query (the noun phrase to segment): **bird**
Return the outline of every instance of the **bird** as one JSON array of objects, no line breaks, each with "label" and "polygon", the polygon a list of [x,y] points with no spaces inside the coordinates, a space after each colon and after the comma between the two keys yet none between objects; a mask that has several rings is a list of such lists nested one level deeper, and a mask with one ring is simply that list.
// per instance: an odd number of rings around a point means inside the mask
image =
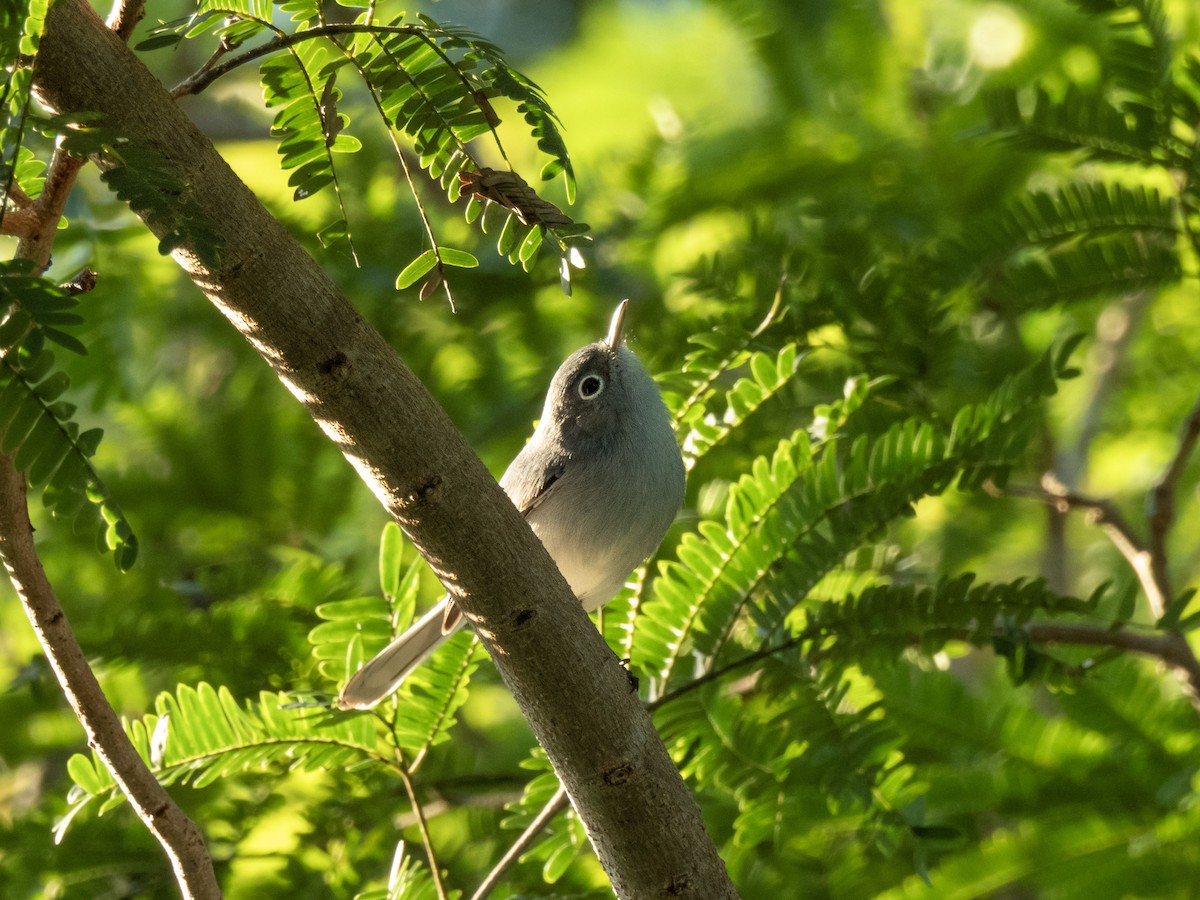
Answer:
[{"label": "bird", "polygon": [[[634,569],[657,549],[684,500],[686,474],[670,416],[658,387],[626,342],[624,328],[628,299],[616,306],[607,336],[572,353],[558,368],[548,389],[541,417],[532,435],[498,483],[540,539],[581,604],[589,613],[614,597]],[[444,641],[464,624],[464,617],[452,598],[446,596],[352,676],[336,701],[340,710],[368,710],[387,697]]]}]

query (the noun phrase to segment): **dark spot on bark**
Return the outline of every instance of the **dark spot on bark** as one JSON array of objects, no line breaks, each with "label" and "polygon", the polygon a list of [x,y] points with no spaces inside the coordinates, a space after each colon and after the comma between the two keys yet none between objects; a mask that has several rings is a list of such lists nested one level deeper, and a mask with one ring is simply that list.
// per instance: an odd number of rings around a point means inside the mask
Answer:
[{"label": "dark spot on bark", "polygon": [[514,619],[514,625],[519,628],[523,628],[534,618],[535,614],[533,610],[522,610]]},{"label": "dark spot on bark", "polygon": [[328,376],[332,375],[348,365],[348,359],[344,353],[338,351],[332,356],[321,363],[318,367],[320,374],[324,376]]},{"label": "dark spot on bark", "polygon": [[622,785],[629,781],[634,771],[633,765],[629,763],[622,763],[612,768],[607,770],[603,774],[603,779],[606,785],[617,786]]},{"label": "dark spot on bark", "polygon": [[426,504],[430,503],[440,487],[442,483],[442,478],[438,475],[433,475],[417,488],[415,494],[416,501],[420,504]]},{"label": "dark spot on bark", "polygon": [[679,896],[688,892],[690,887],[690,881],[686,875],[677,875],[672,877],[672,881],[667,887],[666,892],[667,896]]}]

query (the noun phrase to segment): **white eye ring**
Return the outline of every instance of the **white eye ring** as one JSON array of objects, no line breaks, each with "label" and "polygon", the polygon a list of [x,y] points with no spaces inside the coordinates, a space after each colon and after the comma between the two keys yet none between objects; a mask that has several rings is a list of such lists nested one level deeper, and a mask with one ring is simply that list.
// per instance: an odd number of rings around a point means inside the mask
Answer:
[{"label": "white eye ring", "polygon": [[603,378],[596,374],[589,374],[580,380],[577,390],[581,399],[588,400],[594,399],[597,396],[604,390],[605,382]]}]

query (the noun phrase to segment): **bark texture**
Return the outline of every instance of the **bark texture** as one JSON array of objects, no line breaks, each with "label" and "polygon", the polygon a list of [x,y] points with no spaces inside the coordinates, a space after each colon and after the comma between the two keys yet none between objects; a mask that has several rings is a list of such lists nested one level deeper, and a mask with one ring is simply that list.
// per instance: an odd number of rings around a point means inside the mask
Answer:
[{"label": "bark texture", "polygon": [[546,552],[439,406],[374,328],[368,324],[239,179],[149,72],[82,0],[62,0],[51,7],[34,74],[39,98],[57,112],[98,111],[128,138],[154,148],[179,166],[198,205],[223,240],[221,266],[209,269],[184,247],[173,254],[197,285],[257,350],[340,449],[428,561],[474,624],[564,783],[618,896],[645,900],[680,897],[717,898],[737,896],[694,802],[615,658],[586,617]]}]

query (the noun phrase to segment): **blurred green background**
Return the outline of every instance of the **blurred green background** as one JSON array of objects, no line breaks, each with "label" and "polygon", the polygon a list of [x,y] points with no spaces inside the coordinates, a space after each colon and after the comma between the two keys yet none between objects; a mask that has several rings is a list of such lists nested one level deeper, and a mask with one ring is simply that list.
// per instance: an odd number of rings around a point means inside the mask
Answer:
[{"label": "blurred green background", "polygon": [[[1068,2],[733,0],[650,2],[442,2],[406,6],[475,29],[508,50],[512,62],[541,85],[561,119],[580,185],[572,216],[593,228],[570,298],[561,293],[555,260],[544,257],[530,274],[509,265],[435,188],[423,191],[441,241],[474,252],[481,267],[453,273],[454,315],[439,294],[423,302],[393,286],[397,272],[427,245],[390,142],[369,121],[367,101],[346,84],[342,108],[365,147],[339,170],[361,266],[312,236],[334,213],[328,194],[293,203],[252,66],[181,102],[230,163],[413,368],[497,476],[527,437],[553,370],[571,350],[602,335],[615,301],[630,296],[631,345],[655,374],[680,368],[691,335],[729,321],[752,329],[783,291],[783,336],[806,349],[799,375],[736,438],[693,471],[677,534],[719,513],[730,483],[854,377],[890,378],[875,415],[949,415],[1070,333],[1088,335],[1075,358],[1083,372],[1054,398],[1014,480],[1030,485],[1048,467],[1140,516],[1142,498],[1167,463],[1200,384],[1200,315],[1192,257],[1181,282],[1031,301],[930,259],[1017,193],[1099,171],[1171,191],[1168,176],[1026,150],[985,135],[985,87],[1101,83],[1110,31]],[[33,511],[45,567],[115,708],[136,718],[160,691],[205,680],[247,697],[261,690],[334,690],[315,670],[306,639],[318,603],[378,592],[377,556],[384,511],[277,379],[88,168],[71,199],[50,274],[61,281],[91,265],[100,283],[81,303],[88,357],[65,359],[82,424],[106,429],[96,464],[140,536],[141,557],[123,576],[81,536]],[[729,838],[728,810],[705,807],[743,896],[979,896],[981,870],[995,874],[989,896],[1183,896],[1200,878],[1197,855],[1137,857],[1161,810],[1193,790],[1194,756],[1144,809],[1106,831],[1075,806],[1098,782],[1061,786],[1074,746],[1098,739],[1077,722],[1050,763],[986,743],[971,751],[975,776],[994,759],[1004,801],[964,825],[971,850],[947,846],[942,887],[925,888],[909,855],[874,855],[850,820],[747,848]],[[0,613],[0,837],[0,895],[7,897],[169,897],[175,892],[160,852],[126,808],[75,823],[60,847],[47,836],[66,806],[66,758],[84,743],[7,584]],[[175,794],[208,831],[229,897],[348,897],[385,881],[399,826],[414,841],[402,785],[375,773],[252,774]],[[920,584],[969,570],[986,579],[1046,576],[1054,588],[1083,597],[1107,580],[1132,593],[1134,581],[1101,531],[1022,501],[956,492],[928,499],[864,551],[888,578]],[[485,662],[452,743],[439,747],[421,770],[436,844],[458,887],[475,883],[508,843],[500,805],[520,795],[533,738]],[[1060,714],[1049,694],[1012,686],[988,654],[975,654],[954,668],[978,715],[1012,704],[1054,723]],[[906,750],[944,810],[978,785],[937,753],[939,725],[908,723]],[[1166,736],[1133,754],[1175,753],[1197,724],[1179,711],[1177,687],[1145,663],[1119,664],[1110,687],[1133,684],[1173,710]],[[603,896],[605,881],[595,861],[583,861],[546,886],[536,859],[496,896]],[[1185,477],[1172,552],[1179,590],[1197,585],[1196,476]],[[1089,874],[1037,856],[1037,824],[1115,850]],[[168,86],[201,66],[212,47],[201,41],[142,55]],[[512,109],[500,108],[509,160],[532,182],[542,162]],[[1188,0],[1164,3],[1178,46],[1200,46],[1200,18]],[[1112,871],[1146,872],[1166,865],[1164,880],[1127,893]],[[191,11],[173,0],[150,5],[147,27]],[[1114,784],[1111,806],[1148,792],[1131,774],[1127,795]],[[565,204],[557,183],[545,195]],[[439,593],[429,575],[422,596]]]}]

